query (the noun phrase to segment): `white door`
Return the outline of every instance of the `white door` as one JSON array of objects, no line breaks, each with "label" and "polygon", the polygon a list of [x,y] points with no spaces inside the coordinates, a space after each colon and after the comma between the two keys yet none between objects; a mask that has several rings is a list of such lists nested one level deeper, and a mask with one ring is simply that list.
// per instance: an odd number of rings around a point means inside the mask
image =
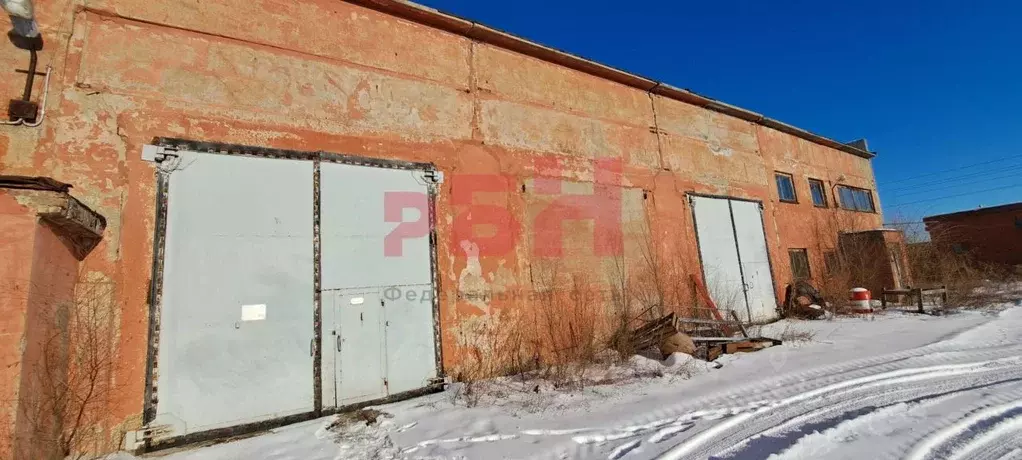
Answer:
[{"label": "white door", "polygon": [[383,310],[379,294],[375,292],[349,292],[339,291],[332,296],[335,316],[334,327],[332,333],[334,349],[323,353],[333,355],[336,369],[336,395],[338,405],[381,398],[387,395],[386,385]]},{"label": "white door", "polygon": [[[428,192],[424,171],[326,163],[321,163],[322,287],[324,298],[330,295],[339,298],[332,322],[323,317],[323,393],[325,407],[375,399],[427,386],[438,374],[435,340]],[[400,239],[393,233],[401,224]],[[336,337],[329,328],[336,325]]]},{"label": "white door", "polygon": [[185,152],[177,152],[179,163],[170,176],[158,343],[154,387],[158,400],[152,425],[165,428],[157,431],[157,438],[171,437],[313,411],[314,368],[311,347],[313,343],[313,163],[303,161]]},{"label": "white door", "polygon": [[777,317],[776,299],[763,227],[762,210],[759,203],[737,200],[730,200],[742,271],[751,320],[755,322],[772,320]]},{"label": "white door", "polygon": [[692,197],[691,203],[694,210],[699,249],[703,269],[704,281],[711,297],[719,310],[733,310],[747,322],[750,316],[746,303],[735,235],[730,211],[729,200],[703,197]]}]

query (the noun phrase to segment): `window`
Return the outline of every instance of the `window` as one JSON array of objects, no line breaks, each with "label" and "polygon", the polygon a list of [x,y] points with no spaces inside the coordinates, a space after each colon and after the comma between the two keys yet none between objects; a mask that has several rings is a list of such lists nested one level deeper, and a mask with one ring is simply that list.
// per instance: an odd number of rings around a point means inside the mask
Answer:
[{"label": "window", "polygon": [[826,268],[828,274],[833,274],[840,269],[840,259],[837,251],[832,250],[824,252],[825,269]]},{"label": "window", "polygon": [[828,207],[824,184],[821,180],[813,179],[809,179],[809,183],[812,199],[814,206],[824,208]]},{"label": "window", "polygon": [[875,212],[875,208],[873,200],[872,194],[869,190],[841,185],[837,187],[840,205],[843,209],[856,211],[869,212]]},{"label": "window", "polygon": [[803,248],[799,249],[789,249],[789,255],[793,281],[794,280],[805,280],[811,277],[809,262],[806,249]]},{"label": "window", "polygon": [[793,178],[791,174],[776,172],[775,177],[780,201],[784,202],[797,203],[797,198],[793,182]]}]

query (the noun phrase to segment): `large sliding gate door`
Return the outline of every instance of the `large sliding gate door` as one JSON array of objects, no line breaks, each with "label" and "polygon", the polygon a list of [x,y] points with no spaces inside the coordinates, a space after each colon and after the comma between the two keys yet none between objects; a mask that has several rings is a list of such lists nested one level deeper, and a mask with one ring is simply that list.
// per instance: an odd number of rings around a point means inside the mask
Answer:
[{"label": "large sliding gate door", "polygon": [[175,151],[163,160],[159,208],[166,210],[157,232],[154,271],[154,300],[147,394],[146,419],[150,440],[160,444],[187,436],[194,438],[246,424],[315,415],[316,411],[376,399],[429,386],[439,374],[432,232],[431,172],[425,165],[349,160],[323,154],[303,154],[287,158]]},{"label": "large sliding gate door", "polygon": [[777,318],[776,302],[768,252],[763,228],[762,211],[760,203],[735,199],[691,196],[690,200],[693,210],[704,279],[711,296],[719,308],[735,310],[744,321],[768,321]]},{"label": "large sliding gate door", "polygon": [[313,410],[313,232],[313,162],[303,161],[178,152],[178,165],[169,177],[162,296],[159,323],[158,357],[155,363],[156,411],[154,425],[162,425],[161,436],[178,436]]}]

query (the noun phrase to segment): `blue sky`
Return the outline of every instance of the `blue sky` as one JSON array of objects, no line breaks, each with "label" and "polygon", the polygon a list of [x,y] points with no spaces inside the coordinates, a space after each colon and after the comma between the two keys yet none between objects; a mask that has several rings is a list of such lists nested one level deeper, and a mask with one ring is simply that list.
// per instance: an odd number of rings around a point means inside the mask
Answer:
[{"label": "blue sky", "polygon": [[[578,55],[703,94],[844,142],[865,136],[878,154],[873,164],[887,221],[918,221],[922,216],[1022,201],[1022,2],[902,1],[811,2],[807,1],[627,2],[564,0],[489,2],[458,0],[422,0],[424,4]],[[947,199],[936,199],[959,194],[969,195]]]}]

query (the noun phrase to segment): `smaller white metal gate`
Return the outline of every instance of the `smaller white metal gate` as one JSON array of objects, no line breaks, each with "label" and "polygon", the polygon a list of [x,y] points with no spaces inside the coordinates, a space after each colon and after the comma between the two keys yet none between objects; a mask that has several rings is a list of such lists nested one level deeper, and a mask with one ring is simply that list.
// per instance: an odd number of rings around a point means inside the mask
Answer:
[{"label": "smaller white metal gate", "polygon": [[[323,308],[323,398],[325,407],[341,406],[422,388],[439,375],[436,353],[428,205],[428,179],[425,171],[324,163],[321,167],[321,193],[322,283],[323,294],[334,299],[332,309]],[[404,226],[395,238],[397,226]]]}]

